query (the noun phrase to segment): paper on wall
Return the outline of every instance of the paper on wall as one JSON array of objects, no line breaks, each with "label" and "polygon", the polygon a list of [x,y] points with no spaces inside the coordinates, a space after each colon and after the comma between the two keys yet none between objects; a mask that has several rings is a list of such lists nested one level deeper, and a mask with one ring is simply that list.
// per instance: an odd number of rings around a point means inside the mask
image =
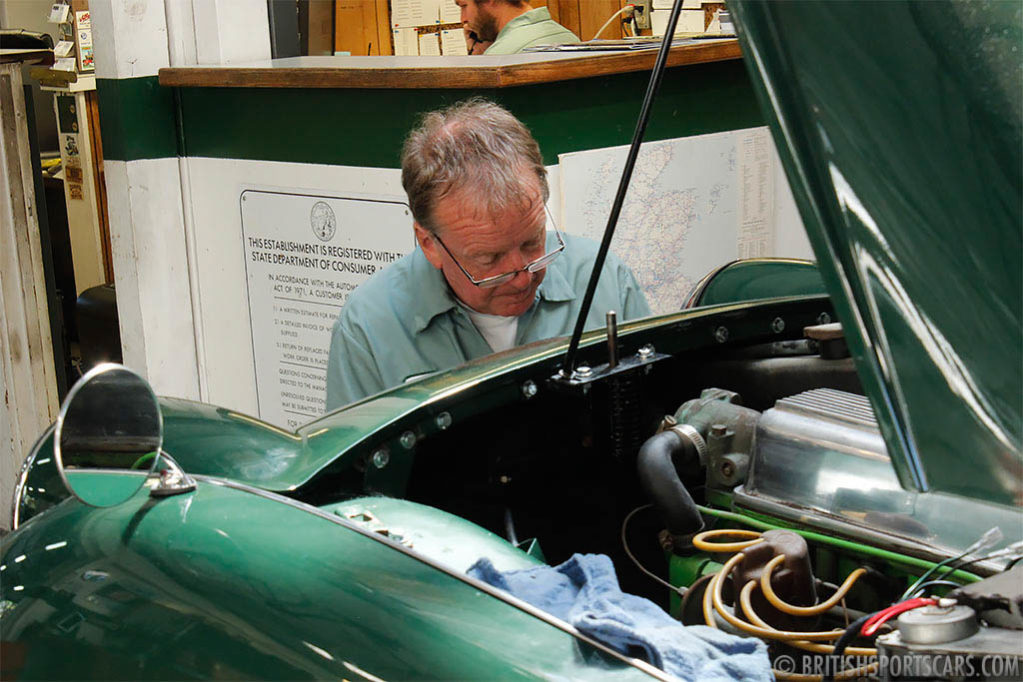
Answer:
[{"label": "paper on wall", "polygon": [[425,5],[428,0],[391,0],[391,18],[392,28],[407,28],[437,23],[435,18],[428,19],[428,13]]},{"label": "paper on wall", "polygon": [[76,39],[78,46],[78,71],[94,71],[93,40],[91,26],[91,13],[87,10],[75,12],[75,21]]},{"label": "paper on wall", "polygon": [[440,30],[441,52],[445,55],[468,55],[468,49],[462,29]]},{"label": "paper on wall", "polygon": [[58,24],[66,22],[68,19],[70,7],[69,5],[62,2],[57,2],[52,5],[48,18],[48,22]]},{"label": "paper on wall", "polygon": [[739,144],[740,223],[737,244],[737,257],[750,258],[772,255],[774,247],[774,229],[770,223],[774,216],[774,191],[771,141],[767,130],[762,128],[743,131]]},{"label": "paper on wall", "polygon": [[439,39],[437,33],[431,32],[429,33],[422,33],[419,35],[418,46],[420,56],[441,56]]},{"label": "paper on wall", "polygon": [[461,23],[460,9],[454,0],[439,0],[439,20],[441,24]]},{"label": "paper on wall", "polygon": [[394,48],[396,56],[419,56],[418,35],[417,28],[398,28],[393,31]]}]

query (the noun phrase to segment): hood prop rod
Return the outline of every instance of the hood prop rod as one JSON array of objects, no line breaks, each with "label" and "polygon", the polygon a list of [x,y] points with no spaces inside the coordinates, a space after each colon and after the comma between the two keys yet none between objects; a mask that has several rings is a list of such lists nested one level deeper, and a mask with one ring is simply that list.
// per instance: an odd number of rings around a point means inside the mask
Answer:
[{"label": "hood prop rod", "polygon": [[650,115],[653,101],[660,86],[681,8],[682,0],[675,0],[669,18],[665,32],[644,98],[632,141],[608,221],[595,261],[561,372],[562,378],[569,379],[574,371],[578,348],[585,323],[623,204]]}]

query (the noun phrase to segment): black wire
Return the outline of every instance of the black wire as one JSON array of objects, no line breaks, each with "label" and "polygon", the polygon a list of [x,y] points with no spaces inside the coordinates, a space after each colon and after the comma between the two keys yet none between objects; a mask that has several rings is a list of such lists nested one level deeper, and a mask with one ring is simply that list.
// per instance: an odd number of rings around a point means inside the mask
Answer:
[{"label": "black wire", "polygon": [[682,0],[675,0],[670,14],[665,32],[644,98],[629,152],[604,234],[598,251],[565,359],[563,370],[569,378],[575,367],[575,362],[582,333],[620,213],[649,118],[653,101],[662,80],[669,51],[673,41],[675,29],[682,5]]},{"label": "black wire", "polygon": [[854,641],[863,625],[876,614],[870,613],[859,618],[850,624],[836,642],[832,653],[827,659],[826,671],[821,682],[834,682],[837,667],[846,648]]},{"label": "black wire", "polygon": [[[986,560],[990,559],[989,555],[988,556],[977,557],[963,563],[952,565],[941,575],[936,578],[947,581],[956,571],[963,571],[968,567]],[[1016,558],[1005,567],[1004,572],[1010,569],[1023,558],[1023,556]]]}]

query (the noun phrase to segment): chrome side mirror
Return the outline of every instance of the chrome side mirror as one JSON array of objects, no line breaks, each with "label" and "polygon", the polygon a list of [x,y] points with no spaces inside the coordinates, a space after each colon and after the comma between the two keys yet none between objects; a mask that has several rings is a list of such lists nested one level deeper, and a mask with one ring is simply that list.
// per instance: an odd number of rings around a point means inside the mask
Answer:
[{"label": "chrome side mirror", "polygon": [[54,438],[55,464],[68,490],[83,503],[95,507],[111,507],[125,502],[137,493],[161,458],[160,451],[163,433],[162,415],[155,395],[148,383],[129,369],[116,364],[102,364],[92,369],[74,385],[64,402],[57,420]]}]

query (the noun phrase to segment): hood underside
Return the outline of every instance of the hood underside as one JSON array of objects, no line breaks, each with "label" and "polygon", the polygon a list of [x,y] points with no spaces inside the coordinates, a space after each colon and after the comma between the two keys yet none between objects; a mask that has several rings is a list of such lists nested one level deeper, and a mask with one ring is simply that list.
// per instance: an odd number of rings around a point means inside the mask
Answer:
[{"label": "hood underside", "polygon": [[1021,335],[1023,165],[1021,128],[1023,56],[1023,6],[1013,2],[746,2],[728,2],[737,19],[743,51],[818,260],[902,484],[917,491],[938,490],[1005,504],[1019,504],[1023,497],[1021,442],[1023,403],[1023,347]]}]

